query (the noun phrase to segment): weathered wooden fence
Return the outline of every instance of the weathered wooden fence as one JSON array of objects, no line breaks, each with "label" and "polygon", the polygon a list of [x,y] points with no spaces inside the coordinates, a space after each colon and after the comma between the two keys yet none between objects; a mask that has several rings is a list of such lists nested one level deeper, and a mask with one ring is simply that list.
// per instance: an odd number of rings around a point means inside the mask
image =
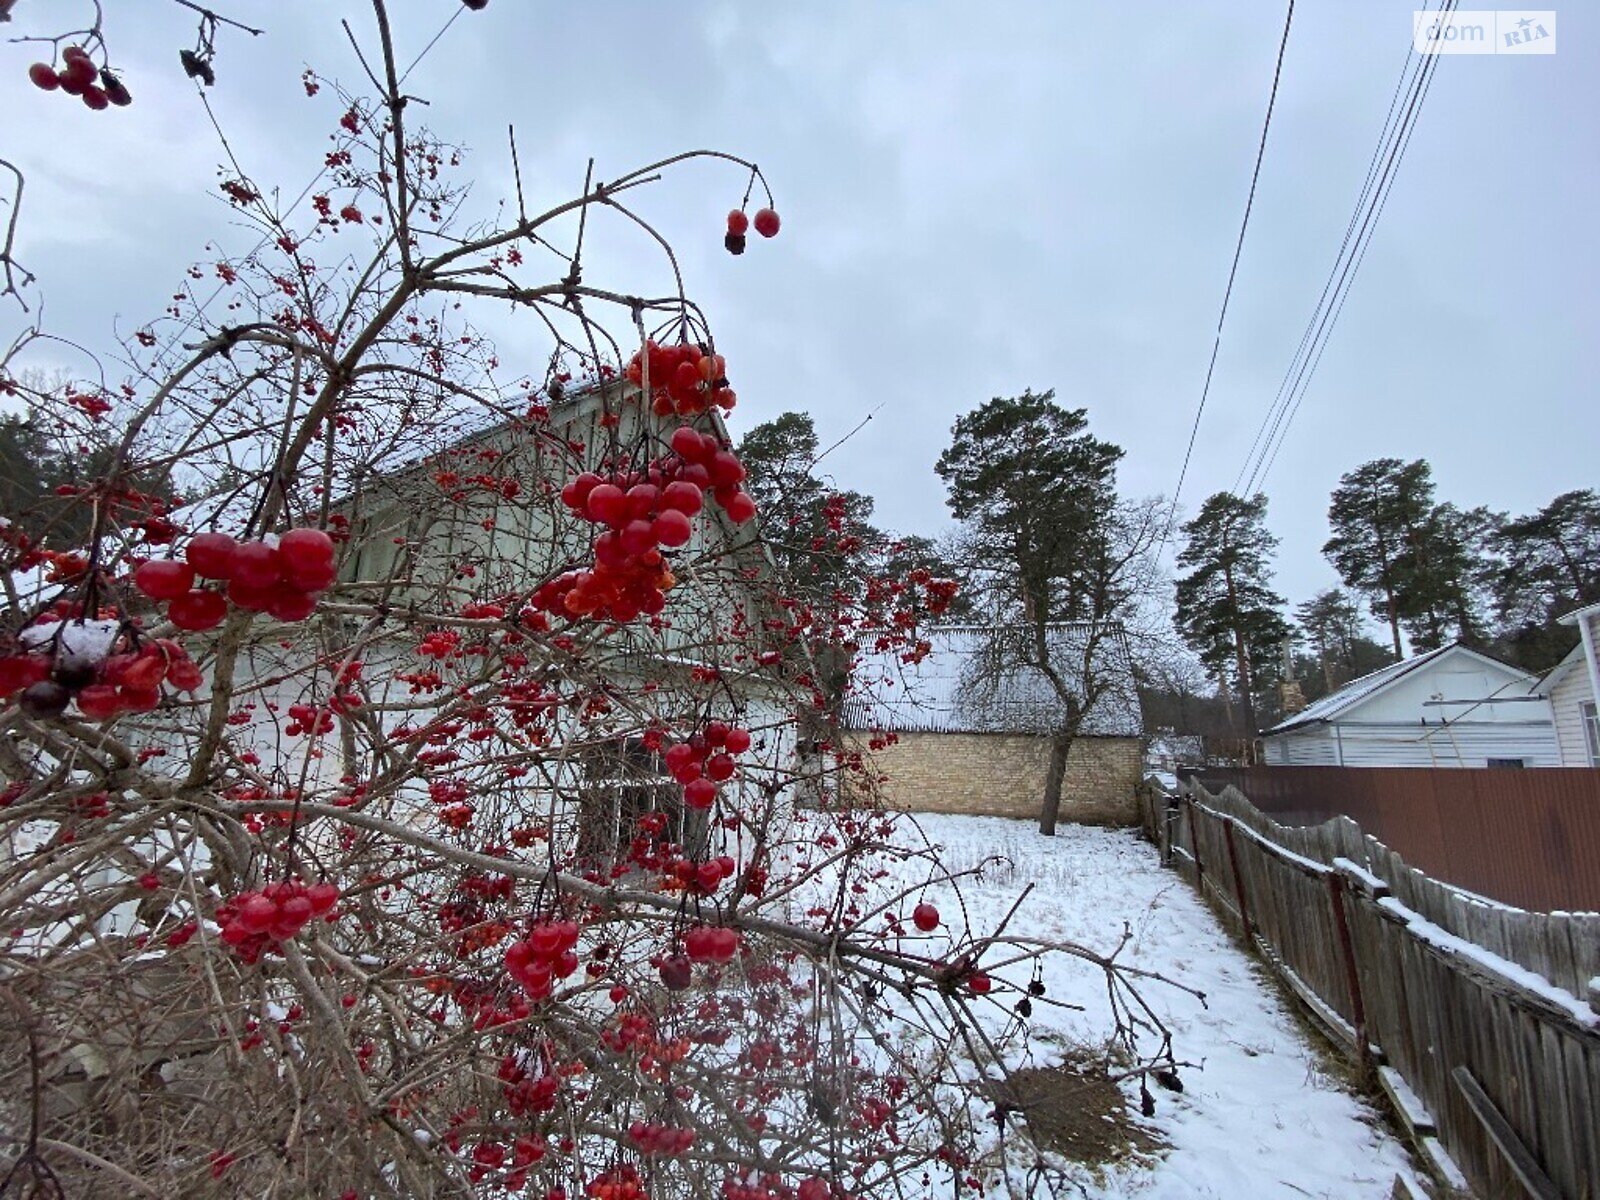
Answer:
[{"label": "weathered wooden fence", "polygon": [[1300,829],[1277,825],[1232,787],[1215,796],[1193,782],[1181,798],[1146,794],[1145,827],[1164,855],[1267,960],[1334,1040],[1382,1087],[1440,1181],[1490,1199],[1531,1196],[1541,1200],[1600,1200],[1600,980],[1600,916],[1553,916],[1525,913],[1469,899],[1413,870],[1347,819]]}]

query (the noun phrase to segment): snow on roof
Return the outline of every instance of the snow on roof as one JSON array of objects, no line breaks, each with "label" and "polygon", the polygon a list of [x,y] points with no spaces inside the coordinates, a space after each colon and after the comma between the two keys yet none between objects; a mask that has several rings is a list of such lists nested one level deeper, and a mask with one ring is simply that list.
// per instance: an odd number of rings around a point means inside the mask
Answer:
[{"label": "snow on roof", "polygon": [[1452,643],[1388,666],[1354,680],[1265,731],[1266,736],[1282,733],[1310,724],[1329,720],[1420,668],[1453,653],[1466,654],[1507,670],[1517,670],[1509,665],[1457,643]]},{"label": "snow on roof", "polygon": [[[1018,654],[1007,651],[1007,643],[1032,634],[1027,626],[937,626],[926,635],[933,651],[916,664],[902,663],[897,652],[860,654],[852,672],[855,685],[868,691],[848,698],[842,718],[846,728],[925,732],[1050,733],[1061,727],[1063,702],[1043,672],[1017,663]],[[1049,659],[1079,698],[1083,695],[1083,658],[1091,645],[1097,693],[1078,731],[1084,736],[1142,737],[1142,720],[1128,647],[1121,627],[1102,627],[1099,638],[1091,638],[1093,625],[1061,622],[1047,627]]]}]

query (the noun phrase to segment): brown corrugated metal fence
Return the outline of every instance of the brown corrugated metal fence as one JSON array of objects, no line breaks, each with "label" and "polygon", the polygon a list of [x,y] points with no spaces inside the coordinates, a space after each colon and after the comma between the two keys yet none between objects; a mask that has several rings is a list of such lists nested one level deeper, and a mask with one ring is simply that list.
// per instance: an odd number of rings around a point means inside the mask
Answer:
[{"label": "brown corrugated metal fence", "polygon": [[1524,770],[1264,766],[1247,768],[1199,769],[1192,773],[1212,792],[1230,784],[1241,790],[1259,810],[1284,825],[1313,825],[1345,815],[1417,868],[1435,878],[1501,902],[1533,911],[1600,911],[1600,770],[1585,768],[1545,768]]}]

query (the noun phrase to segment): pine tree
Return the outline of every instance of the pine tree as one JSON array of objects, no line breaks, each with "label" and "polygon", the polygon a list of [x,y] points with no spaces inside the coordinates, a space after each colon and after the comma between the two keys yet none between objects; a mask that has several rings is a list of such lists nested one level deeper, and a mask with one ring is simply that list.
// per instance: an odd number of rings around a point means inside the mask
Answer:
[{"label": "pine tree", "polygon": [[1365,634],[1358,606],[1350,595],[1341,589],[1331,588],[1318,593],[1295,609],[1294,615],[1302,637],[1312,649],[1311,660],[1321,678],[1321,688],[1307,687],[1307,699],[1333,691],[1353,679],[1389,664],[1394,659],[1384,648]]},{"label": "pine tree", "polygon": [[1178,557],[1179,567],[1191,569],[1177,581],[1177,627],[1205,666],[1239,696],[1248,729],[1255,732],[1258,666],[1271,661],[1290,628],[1279,613],[1285,601],[1270,589],[1270,557],[1279,542],[1265,527],[1266,496],[1259,493],[1247,499],[1224,491],[1207,498],[1196,517],[1182,526],[1186,542]]},{"label": "pine tree", "polygon": [[[959,418],[935,469],[948,488],[947,504],[964,526],[960,543],[972,569],[986,576],[1002,610],[1014,612],[1027,637],[1004,636],[996,629],[993,658],[1036,669],[1054,688],[1062,716],[1053,738],[1039,828],[1047,835],[1055,832],[1068,754],[1081,726],[1111,691],[1112,681],[1102,668],[1112,640],[1120,636],[1119,620],[1140,588],[1159,524],[1150,505],[1118,503],[1114,475],[1123,450],[1088,433],[1086,410],[1062,408],[1050,390],[1038,395],[1029,390],[1019,397],[995,398]],[[1082,621],[1084,630],[1067,664],[1050,652],[1052,622]]]},{"label": "pine tree", "polygon": [[1374,614],[1389,625],[1396,657],[1402,657],[1401,626],[1407,582],[1406,556],[1434,507],[1431,471],[1425,460],[1408,463],[1389,458],[1371,461],[1344,475],[1333,494],[1328,514],[1332,535],[1322,548],[1346,585],[1369,597]]},{"label": "pine tree", "polygon": [[1600,601],[1600,491],[1585,489],[1563,493],[1535,513],[1503,521],[1490,534],[1489,543],[1499,556],[1488,579],[1503,646],[1525,667],[1538,670],[1554,665],[1577,641],[1574,628],[1558,624],[1556,618],[1580,606]]}]

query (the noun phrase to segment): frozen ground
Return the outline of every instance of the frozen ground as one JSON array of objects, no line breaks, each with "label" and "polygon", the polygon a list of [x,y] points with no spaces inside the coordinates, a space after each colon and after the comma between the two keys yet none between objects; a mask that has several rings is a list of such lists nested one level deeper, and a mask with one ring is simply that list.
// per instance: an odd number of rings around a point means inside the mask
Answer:
[{"label": "frozen ground", "polygon": [[[1333,1075],[1261,968],[1246,957],[1180,877],[1161,868],[1155,850],[1132,832],[1065,826],[1055,839],[1041,837],[1030,823],[993,818],[924,815],[917,822],[932,841],[944,846],[947,865],[958,869],[999,853],[1013,865],[961,885],[974,931],[993,929],[1026,882],[1037,884],[1007,930],[1016,935],[1073,941],[1107,953],[1118,944],[1126,921],[1133,937],[1123,955],[1131,964],[1162,972],[1206,994],[1205,1008],[1191,996],[1154,984],[1144,990],[1147,998],[1173,1032],[1176,1058],[1199,1066],[1182,1072],[1183,1094],[1154,1087],[1158,1110],[1148,1124],[1168,1147],[1154,1163],[1130,1163],[1082,1180],[1091,1200],[1136,1196],[1145,1200],[1270,1200],[1305,1196],[1333,1200],[1388,1200],[1396,1173],[1410,1173],[1407,1154],[1373,1109]],[[1103,979],[1092,965],[1054,954],[1045,976],[1049,997],[1084,1005],[1084,1013],[1041,1008],[1036,1025],[1035,1062],[1042,1066],[1058,1061],[1063,1042],[1102,1044],[1111,1032]],[[948,913],[955,899],[930,888],[929,897]]]}]

